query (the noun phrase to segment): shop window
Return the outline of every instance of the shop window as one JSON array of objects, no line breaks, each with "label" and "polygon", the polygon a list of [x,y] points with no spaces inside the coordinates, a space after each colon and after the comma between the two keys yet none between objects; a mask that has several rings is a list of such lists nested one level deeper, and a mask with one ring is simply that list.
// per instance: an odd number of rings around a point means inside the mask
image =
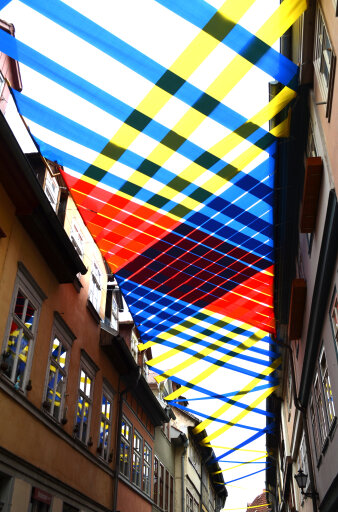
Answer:
[{"label": "shop window", "polygon": [[143,457],[143,474],[142,489],[145,493],[146,494],[150,496],[151,492],[151,467],[152,451],[148,444],[144,442]]},{"label": "shop window", "polygon": [[96,262],[94,261],[92,266],[91,273],[91,278],[89,290],[89,299],[92,304],[97,312],[99,312],[101,303],[101,293],[102,279],[102,275]]},{"label": "shop window", "polygon": [[336,287],[335,287],[330,306],[330,320],[333,336],[337,357],[338,357],[338,296]]},{"label": "shop window", "polygon": [[128,478],[130,474],[130,464],[131,448],[131,444],[132,428],[130,423],[124,417],[122,420],[121,430],[120,453],[120,472]]},{"label": "shop window", "polygon": [[52,495],[48,493],[43,490],[36,487],[32,487],[31,505],[30,512],[50,512],[51,509]]},{"label": "shop window", "polygon": [[104,384],[103,388],[101,410],[99,437],[98,447],[97,449],[98,453],[105,461],[110,462],[110,448],[111,438],[112,416],[112,409],[113,401],[112,394]]},{"label": "shop window", "polygon": [[314,59],[314,64],[322,96],[327,105],[326,112],[326,116],[330,120],[334,80],[335,67],[336,59],[325,23],[321,9],[318,7],[317,12],[316,25]]},{"label": "shop window", "polygon": [[76,419],[74,430],[75,436],[84,443],[87,443],[89,435],[93,393],[94,377],[94,371],[86,361],[82,360],[81,362],[78,395]]},{"label": "shop window", "polygon": [[19,269],[14,289],[4,346],[2,356],[2,367],[5,374],[14,384],[16,389],[24,390],[28,381],[40,313],[42,302],[46,297],[22,264],[19,264]]},{"label": "shop window", "polygon": [[140,435],[134,430],[133,441],[133,445],[132,468],[132,481],[137,487],[141,487],[141,478],[142,456],[142,439]]},{"label": "shop window", "polygon": [[322,349],[319,362],[320,366],[320,370],[323,388],[324,398],[325,407],[328,420],[329,428],[330,428],[335,418],[335,410],[332,391],[328,370],[326,356],[325,351],[326,350]]}]

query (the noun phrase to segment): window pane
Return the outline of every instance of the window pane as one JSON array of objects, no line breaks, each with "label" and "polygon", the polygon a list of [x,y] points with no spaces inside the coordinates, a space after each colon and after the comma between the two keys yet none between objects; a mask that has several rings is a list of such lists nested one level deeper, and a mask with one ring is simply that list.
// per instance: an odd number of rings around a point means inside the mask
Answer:
[{"label": "window pane", "polygon": [[19,289],[17,296],[15,305],[14,312],[22,321],[23,318],[24,310],[26,298],[25,297]]},{"label": "window pane", "polygon": [[24,374],[26,366],[30,340],[28,339],[23,335],[22,335],[21,339],[17,365],[15,377],[15,382],[21,387],[23,386],[23,382]]},{"label": "window pane", "polygon": [[25,322],[24,322],[27,328],[31,330],[33,326],[35,313],[35,309],[31,303],[29,302],[28,301],[27,309],[25,317]]},{"label": "window pane", "polygon": [[85,392],[86,375],[81,369],[80,384],[80,390],[84,392]]},{"label": "window pane", "polygon": [[14,322],[12,322],[6,354],[6,361],[8,368],[6,371],[7,376],[11,378],[12,374],[13,367],[15,363],[16,358],[16,354],[21,333],[19,326]]}]

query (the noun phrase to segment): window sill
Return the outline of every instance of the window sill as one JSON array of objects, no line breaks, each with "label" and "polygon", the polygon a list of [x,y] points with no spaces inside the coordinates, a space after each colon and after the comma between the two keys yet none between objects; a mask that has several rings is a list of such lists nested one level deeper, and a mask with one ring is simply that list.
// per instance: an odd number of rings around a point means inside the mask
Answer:
[{"label": "window sill", "polygon": [[101,320],[100,315],[99,315],[91,301],[88,298],[87,303],[87,308],[91,314],[95,322],[95,323],[99,325],[101,322]]},{"label": "window sill", "polygon": [[146,500],[151,504],[154,505],[154,503],[151,497],[143,492],[140,488],[137,487],[129,480],[123,474],[119,473],[118,475],[119,479],[129,487],[136,493],[141,497]]},{"label": "window sill", "polygon": [[7,377],[0,373],[0,389],[14,400],[29,413],[31,414],[52,431],[56,435],[57,435],[71,446],[71,447],[79,452],[91,462],[107,473],[113,476],[114,474],[109,464],[90,452],[87,446],[80,441],[76,441],[72,436],[65,432],[61,424],[54,419],[47,411],[39,409],[28,400],[23,391],[14,389],[14,385]]}]

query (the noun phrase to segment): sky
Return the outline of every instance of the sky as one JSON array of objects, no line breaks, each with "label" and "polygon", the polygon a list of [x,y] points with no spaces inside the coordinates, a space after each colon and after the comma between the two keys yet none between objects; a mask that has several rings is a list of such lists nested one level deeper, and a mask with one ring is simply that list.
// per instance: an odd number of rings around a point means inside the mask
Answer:
[{"label": "sky", "polygon": [[[0,17],[14,24],[18,39],[122,102],[135,109],[153,88],[153,84],[128,67],[93,47],[65,29],[60,27],[18,0],[13,0],[1,12]],[[154,0],[89,0],[66,0],[66,4],[72,7],[166,68],[173,65],[187,46],[198,36],[200,29],[184,20]],[[53,109],[110,140],[123,124],[121,120],[38,73],[21,64],[23,93],[41,104]],[[222,102],[248,119],[268,103],[268,83],[272,78],[254,66]],[[236,54],[224,45],[219,44],[196,68],[189,78],[190,83],[203,90],[210,86]],[[27,122],[33,135],[41,140],[88,162],[94,162],[99,153],[50,130],[28,119]],[[253,476],[227,485],[229,496],[224,510],[245,508],[264,488],[264,471]],[[241,389],[252,378],[228,369],[219,368],[203,382],[203,387],[221,394]],[[279,4],[278,0],[257,0],[241,19],[241,25],[254,34],[271,15]],[[206,150],[231,132],[227,127],[207,118],[190,136],[190,140]],[[187,112],[190,106],[173,96],[155,115],[154,119],[165,126],[173,127]],[[224,402],[217,400],[200,400],[203,396],[195,391],[188,391],[183,395],[191,400],[190,407],[205,414],[211,413]],[[142,132],[134,139],[129,149],[146,158],[156,146],[158,142]],[[265,448],[264,436],[244,448],[259,452],[235,452],[229,460],[246,461],[263,457]],[[215,446],[234,447],[243,436],[243,429],[234,426],[215,441]],[[252,464],[232,469],[223,473],[226,482],[262,468],[261,459]],[[175,153],[166,161],[166,169],[177,174],[190,162],[184,155]],[[209,362],[199,361],[180,373],[181,378],[189,380],[198,375],[208,367]],[[262,429],[265,425],[265,416],[253,413],[239,422]],[[112,171],[114,175],[125,178],[134,172],[121,162],[116,162]],[[225,156],[229,163],[250,145],[244,141]],[[264,151],[247,167],[246,172],[268,157]],[[221,418],[231,421],[240,411],[233,407]],[[159,184],[154,178],[145,185],[151,191],[158,191]],[[262,367],[254,362],[246,362],[245,368],[258,372]],[[180,353],[170,359],[170,368],[183,361]],[[242,403],[249,403],[260,395],[256,392],[242,398]],[[209,0],[209,4],[218,9],[223,4],[223,0]],[[255,348],[268,349],[267,341],[260,341]],[[207,430],[209,434],[222,425],[213,423]],[[154,346],[153,353],[155,357],[161,355],[161,350]],[[168,366],[166,361],[156,366],[164,371]],[[236,462],[222,465],[223,469],[234,467]],[[222,357],[222,353],[214,351],[212,357]],[[217,454],[226,450],[215,448]],[[263,401],[258,407],[264,409],[265,405]],[[267,356],[262,356],[262,360],[268,360]],[[71,168],[70,173],[77,173]]]}]

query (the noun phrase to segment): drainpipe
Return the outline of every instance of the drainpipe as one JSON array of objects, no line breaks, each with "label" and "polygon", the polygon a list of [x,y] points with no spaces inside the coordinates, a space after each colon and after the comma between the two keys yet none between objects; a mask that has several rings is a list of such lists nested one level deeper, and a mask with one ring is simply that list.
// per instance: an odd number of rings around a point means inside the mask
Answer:
[{"label": "drainpipe", "polygon": [[139,380],[141,376],[141,369],[138,365],[136,372],[130,376],[131,382],[124,390],[120,391],[120,385],[121,377],[119,377],[119,382],[118,386],[119,394],[118,422],[117,433],[116,437],[115,458],[115,468],[114,472],[115,474],[114,489],[113,504],[113,512],[119,512],[116,510],[117,504],[118,484],[119,480],[120,464],[119,465],[120,449],[121,435],[122,419],[123,409],[124,395],[129,391],[136,388],[138,384]]},{"label": "drainpipe", "polygon": [[307,454],[309,464],[309,475],[312,495],[311,498],[312,498],[313,512],[318,512],[316,496],[314,476],[312,462],[311,450],[309,436],[308,426],[307,422],[306,409],[300,401],[297,395],[296,381],[293,360],[293,352],[292,347],[288,344],[275,339],[274,340],[277,344],[287,349],[289,353],[291,373],[292,384],[293,390],[293,398],[294,404],[297,410],[301,413],[303,421],[304,434]]},{"label": "drainpipe", "polygon": [[181,434],[181,438],[183,443],[183,451],[181,457],[181,508],[181,512],[185,512],[185,458],[187,450],[188,444],[189,446],[189,441],[186,435],[185,434]]}]

